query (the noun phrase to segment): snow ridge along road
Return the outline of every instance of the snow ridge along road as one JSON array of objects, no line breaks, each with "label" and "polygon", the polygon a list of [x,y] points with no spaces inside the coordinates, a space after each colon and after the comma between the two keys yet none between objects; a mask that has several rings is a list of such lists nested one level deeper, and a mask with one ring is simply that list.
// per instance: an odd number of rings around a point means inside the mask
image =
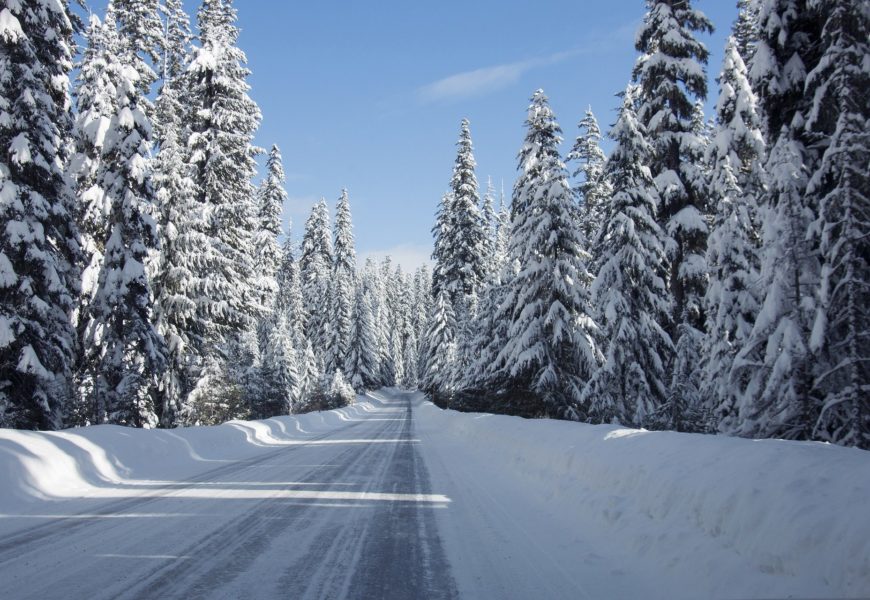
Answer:
[{"label": "snow ridge along road", "polygon": [[47,514],[4,515],[0,522],[0,575],[4,598],[283,598],[306,599],[337,598],[454,598],[457,594],[435,525],[435,512],[449,507],[450,499],[433,491],[420,456],[408,394],[386,394],[369,397],[370,407],[344,419],[341,427],[302,442],[291,443],[248,459],[230,462],[196,477],[179,481],[147,481],[106,484],[88,499],[52,500]]}]

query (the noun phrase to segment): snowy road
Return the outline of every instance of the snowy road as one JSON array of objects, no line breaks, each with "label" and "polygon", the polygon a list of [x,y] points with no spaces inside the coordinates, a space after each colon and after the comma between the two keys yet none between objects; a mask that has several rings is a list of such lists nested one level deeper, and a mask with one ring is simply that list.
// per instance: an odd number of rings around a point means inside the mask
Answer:
[{"label": "snowy road", "polygon": [[865,515],[870,489],[870,461],[863,451],[809,443],[746,440],[447,411],[436,408],[420,394],[387,389],[368,394],[348,409],[211,427],[146,431],[104,426],[52,433],[0,430],[0,599],[196,598],[385,599],[523,599],[866,598],[870,585],[870,524]]},{"label": "snowy road", "polygon": [[[100,499],[88,510],[66,518],[63,503],[55,507],[57,515],[37,515],[27,518],[28,526],[0,539],[0,578],[5,598],[392,598],[451,598],[457,595],[435,525],[435,511],[448,509],[449,499],[432,491],[414,433],[411,408],[407,397],[398,394],[344,427],[312,440],[276,450],[255,459],[228,464],[196,479],[106,490],[115,500]],[[21,519],[2,523],[6,527],[20,525]]]}]

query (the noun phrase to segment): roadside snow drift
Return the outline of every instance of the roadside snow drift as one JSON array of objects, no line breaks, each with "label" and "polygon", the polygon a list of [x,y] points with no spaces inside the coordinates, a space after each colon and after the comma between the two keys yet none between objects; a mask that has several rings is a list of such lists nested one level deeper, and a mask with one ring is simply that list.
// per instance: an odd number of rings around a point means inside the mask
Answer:
[{"label": "roadside snow drift", "polygon": [[[417,398],[417,432],[423,440],[422,449],[433,474],[433,487],[460,501],[460,492],[448,485],[452,473],[465,471],[464,480],[483,489],[483,512],[500,511],[501,535],[508,535],[512,520],[533,532],[528,543],[545,543],[551,560],[576,576],[587,592],[574,597],[631,597],[638,593],[647,598],[824,598],[870,597],[870,452],[811,442],[742,439],[719,436],[644,431],[626,428],[446,411]],[[453,535],[464,539],[445,542],[448,556],[473,543],[474,533],[462,534],[471,522],[456,529]],[[641,580],[621,589],[600,582],[598,573]],[[476,575],[457,573],[460,588]],[[524,570],[526,561],[514,559],[513,569]],[[477,560],[470,554],[453,563]],[[444,520],[456,517],[448,512],[438,515]]]},{"label": "roadside snow drift", "polygon": [[232,421],[218,426],[180,428],[168,430],[147,430],[105,425],[54,432],[40,432],[0,429],[0,514],[11,515],[43,509],[46,501],[85,497],[110,496],[113,485],[145,481],[179,481],[191,478],[226,464],[252,458],[279,447],[306,443],[360,418],[375,408],[361,395],[355,404],[347,408],[301,415],[278,417],[260,421]]}]

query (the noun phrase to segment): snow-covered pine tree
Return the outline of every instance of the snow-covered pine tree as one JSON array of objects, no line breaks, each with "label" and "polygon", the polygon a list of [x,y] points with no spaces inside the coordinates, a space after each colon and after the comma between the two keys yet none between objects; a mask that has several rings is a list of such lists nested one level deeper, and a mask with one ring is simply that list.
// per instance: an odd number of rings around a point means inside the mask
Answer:
[{"label": "snow-covered pine tree", "polygon": [[[165,0],[160,7],[164,20],[163,33],[160,45],[158,68],[161,83],[155,107],[154,137],[159,146],[164,138],[164,128],[169,122],[179,129],[184,111],[180,104],[179,97],[183,75],[190,62],[190,45],[193,38],[189,18],[184,9],[182,0]],[[166,94],[171,91],[169,98]]]},{"label": "snow-covered pine tree", "polygon": [[765,150],[756,98],[749,84],[745,65],[740,55],[736,39],[731,36],[726,45],[722,70],[719,77],[720,93],[716,107],[717,119],[715,138],[708,148],[707,159],[713,170],[711,200],[715,207],[712,230],[708,239],[707,262],[710,272],[710,281],[704,301],[708,327],[703,347],[703,394],[722,432],[732,431],[735,427],[737,392],[744,385],[731,379],[731,371],[736,354],[745,344],[758,313],[760,302],[758,289],[760,240],[757,228],[758,211],[757,198],[763,191],[763,170],[760,166]]},{"label": "snow-covered pine tree", "polygon": [[430,316],[426,334],[426,354],[424,362],[425,366],[422,378],[420,382],[420,388],[432,397],[432,401],[442,406],[449,406],[453,390],[452,384],[453,366],[455,319],[451,302],[447,290],[443,288],[435,298]]},{"label": "snow-covered pine tree", "polygon": [[612,187],[604,175],[606,157],[600,146],[601,132],[597,121],[590,106],[578,125],[580,132],[572,149],[566,157],[568,164],[577,163],[573,176],[579,180],[574,189],[580,204],[580,228],[587,242],[593,240],[603,225],[602,220],[604,205],[612,195]]},{"label": "snow-covered pine tree", "polygon": [[[253,337],[248,335],[261,311],[257,303],[253,264],[253,239],[256,226],[256,191],[252,183],[256,168],[252,140],[261,118],[259,108],[248,95],[246,59],[244,52],[237,47],[236,12],[230,0],[203,0],[197,14],[199,46],[194,48],[191,63],[184,76],[184,98],[189,110],[190,137],[187,145],[197,201],[204,212],[208,243],[202,249],[197,261],[199,278],[208,281],[208,292],[199,304],[198,319],[205,336],[205,346],[196,350],[198,355],[217,361],[217,371],[227,374],[230,366],[238,373],[246,372],[248,365],[229,365],[230,356],[247,356],[257,348],[234,348],[242,344],[249,344]],[[230,381],[225,387],[235,394],[231,388],[242,383]]]},{"label": "snow-covered pine tree", "polygon": [[281,215],[287,194],[284,188],[285,177],[279,148],[273,144],[266,163],[267,173],[257,192],[258,214],[258,226],[254,242],[254,266],[257,279],[256,287],[260,296],[258,301],[265,311],[266,316],[258,326],[258,340],[261,353],[265,351],[267,342],[267,323],[275,314],[275,304],[278,291],[277,275],[283,259],[283,253],[278,241],[281,230]]},{"label": "snow-covered pine tree", "polygon": [[442,196],[435,214],[435,223],[432,229],[433,241],[433,252],[431,256],[433,263],[432,283],[431,287],[433,299],[439,294],[442,289],[447,289],[447,271],[450,259],[453,226],[451,221],[453,199],[451,193],[447,193]]},{"label": "snow-covered pine tree", "polygon": [[73,201],[63,174],[72,122],[70,116],[69,73],[72,68],[73,26],[66,0],[49,3],[25,0],[5,3],[0,10],[0,158],[0,427],[48,429],[58,428],[73,396],[72,379],[77,343],[70,317],[78,297],[81,257],[78,232],[73,217]]},{"label": "snow-covered pine tree", "polygon": [[[209,288],[197,265],[199,254],[208,242],[201,206],[195,200],[195,191],[184,149],[179,138],[182,134],[180,119],[168,119],[163,122],[159,152],[155,160],[153,181],[158,209],[160,248],[160,258],[153,286],[155,297],[155,322],[167,345],[167,365],[159,384],[157,410],[161,426],[169,428],[180,423],[189,412],[186,402],[191,383],[188,379],[191,358],[190,348],[202,348],[204,331],[197,319],[197,306]],[[166,83],[157,102],[175,92]]]},{"label": "snow-covered pine tree", "polygon": [[142,111],[152,124],[155,119],[154,108],[150,100],[152,87],[158,77],[152,67],[159,63],[161,51],[164,46],[164,27],[160,17],[159,0],[111,0],[119,36],[130,48],[125,58],[127,65],[133,67],[137,73],[136,85],[142,97]]},{"label": "snow-covered pine tree", "polygon": [[607,163],[607,176],[614,186],[613,197],[606,205],[603,227],[598,236],[595,250],[597,275],[591,287],[592,301],[605,350],[605,360],[592,376],[583,394],[585,413],[593,422],[609,422],[613,420],[638,427],[646,426],[667,397],[667,366],[671,363],[674,349],[671,339],[661,323],[669,318],[671,301],[663,278],[666,262],[662,231],[656,220],[657,194],[648,165],[652,149],[645,131],[635,112],[636,88],[629,86],[623,96],[622,108],[609,136],[617,143]]},{"label": "snow-covered pine tree", "polygon": [[686,415],[696,409],[699,399],[695,366],[705,325],[703,302],[707,284],[706,239],[708,234],[705,172],[699,160],[704,150],[695,102],[705,100],[707,90],[706,63],[709,51],[694,36],[695,32],[712,32],[712,25],[705,15],[691,7],[690,0],[647,0],[648,10],[636,38],[636,49],[642,53],[634,66],[633,77],[639,88],[638,118],[651,142],[650,166],[659,197],[658,222],[667,236],[665,247],[669,261],[668,288],[673,299],[671,320],[661,324],[668,327],[676,345],[673,386],[661,411],[659,425],[681,429],[690,427]]},{"label": "snow-covered pine tree", "polygon": [[366,390],[375,388],[379,382],[375,324],[372,307],[372,292],[367,288],[368,281],[364,279],[356,288],[354,298],[354,308],[350,334],[349,349],[344,362],[344,371],[349,382],[358,393],[362,393]]},{"label": "snow-covered pine tree", "polygon": [[305,224],[299,266],[302,295],[306,315],[305,334],[311,344],[317,358],[320,372],[323,371],[330,341],[329,329],[330,325],[331,288],[330,282],[333,258],[332,237],[329,224],[329,211],[325,199],[321,199],[314,207]]},{"label": "snow-covered pine tree", "polygon": [[293,413],[302,411],[313,395],[317,393],[320,384],[322,373],[320,369],[319,362],[310,341],[306,339],[304,342],[305,346],[298,356],[299,363],[297,369],[299,380],[298,392],[296,398],[294,398]]},{"label": "snow-covered pine tree", "polygon": [[263,397],[257,408],[256,418],[268,418],[273,416],[290,414],[294,404],[294,399],[299,395],[299,375],[298,371],[299,361],[292,339],[293,335],[286,316],[282,314],[268,321],[269,325],[266,332],[267,341],[262,360],[263,386]]},{"label": "snow-covered pine tree", "polygon": [[443,289],[447,291],[453,303],[454,312],[459,318],[460,302],[464,305],[469,318],[474,318],[478,295],[485,279],[486,227],[480,211],[480,200],[475,172],[476,165],[468,119],[462,119],[458,144],[458,149],[450,185],[450,191],[442,200],[433,231],[435,238],[433,285],[433,294],[437,295]]},{"label": "snow-covered pine tree", "polygon": [[800,128],[802,124],[795,122],[795,117],[807,109],[810,99],[805,94],[806,75],[818,62],[821,50],[820,38],[825,19],[821,17],[822,8],[816,0],[755,0],[758,37],[751,59],[744,58],[748,65],[750,82],[759,100],[769,147],[773,147],[783,129]]},{"label": "snow-covered pine tree", "polygon": [[870,86],[870,11],[860,3],[847,0],[832,0],[823,6],[827,18],[822,35],[823,53],[816,68],[808,73],[806,91],[812,102],[806,123],[809,138],[826,146],[816,170],[811,175],[807,190],[811,205],[818,206],[818,215],[810,230],[818,240],[821,263],[821,278],[810,349],[820,359],[814,385],[823,402],[813,433],[813,438],[870,449],[870,286],[870,162],[870,108],[866,96]]},{"label": "snow-covered pine tree", "polygon": [[[504,201],[504,193],[502,190],[499,211],[496,216],[496,225],[494,233],[492,263],[489,268],[491,278],[485,287],[475,322],[472,367],[466,369],[466,378],[464,386],[481,404],[473,409],[490,410],[489,400],[485,394],[504,389],[496,364],[498,355],[505,345],[507,337],[508,323],[497,318],[498,311],[506,292],[506,283],[516,274],[515,263],[508,266],[507,258],[510,235],[510,211]],[[473,398],[465,398],[466,406],[474,402]]]},{"label": "snow-covered pine tree", "polygon": [[813,389],[814,376],[809,344],[820,271],[817,248],[807,230],[819,211],[805,191],[810,174],[815,170],[817,149],[808,147],[805,127],[810,103],[804,92],[807,74],[818,62],[822,23],[819,6],[806,0],[766,0],[758,4],[759,38],[750,68],[750,80],[759,99],[770,151],[765,165],[768,178],[767,190],[760,204],[762,236],[760,294],[762,305],[747,341],[736,357],[733,370],[736,381],[745,382],[738,407],[736,434],[758,437],[810,438],[817,421],[822,402]]},{"label": "snow-covered pine tree", "polygon": [[350,346],[356,279],[356,257],[351,214],[347,190],[343,189],[337,204],[334,229],[334,255],[332,267],[331,283],[332,293],[330,311],[330,331],[331,337],[327,355],[327,372],[333,372],[343,368]]},{"label": "snow-covered pine tree", "polygon": [[496,191],[491,179],[488,176],[486,191],[482,199],[481,212],[485,234],[483,239],[482,248],[482,260],[484,267],[484,275],[481,284],[481,291],[485,288],[493,278],[494,274],[492,271],[494,267],[495,243],[498,224],[498,216],[495,210],[495,205]]},{"label": "snow-covered pine tree", "polygon": [[[117,108],[117,98],[113,91],[107,66],[110,61],[114,60],[103,38],[103,24],[97,16],[91,15],[85,35],[87,42],[80,64],[76,85],[77,112],[73,133],[75,151],[68,165],[68,174],[77,195],[76,218],[80,232],[85,261],[82,277],[82,296],[76,324],[80,330],[87,326],[87,308],[95,291],[97,276],[103,257],[104,249],[103,245],[108,233],[107,217],[109,208],[105,202],[107,196],[97,183],[97,175],[101,168],[106,126]],[[106,16],[110,21],[114,16],[114,9],[110,2]]]},{"label": "snow-covered pine tree", "polygon": [[154,427],[158,422],[154,398],[158,378],[166,360],[164,342],[152,321],[152,294],[144,266],[148,251],[158,244],[156,225],[150,217],[154,200],[149,162],[151,129],[149,121],[142,109],[142,93],[138,83],[139,74],[129,63],[134,52],[128,42],[120,39],[110,14],[102,29],[102,41],[105,46],[107,61],[105,67],[108,92],[115,95],[114,110],[105,123],[100,163],[94,181],[105,196],[108,229],[103,240],[103,255],[94,296],[89,308],[89,320],[84,336],[84,368],[91,385],[92,421],[98,423],[110,423],[139,427]]},{"label": "snow-covered pine tree", "polygon": [[746,65],[750,62],[754,54],[754,50],[758,35],[758,6],[759,0],[737,0],[738,16],[732,28],[732,35],[734,39],[736,50],[740,55]]},{"label": "snow-covered pine tree", "polygon": [[583,248],[577,225],[577,208],[568,183],[566,170],[558,151],[561,130],[542,89],[532,95],[526,123],[528,130],[519,157],[520,175],[515,186],[509,256],[520,268],[507,284],[507,293],[497,317],[508,322],[508,338],[497,358],[513,396],[526,396],[530,404],[519,408],[521,412],[575,419],[579,417],[576,408],[583,382],[598,366],[600,353],[593,339],[596,327],[589,315],[588,286],[591,280],[587,267],[590,256]]},{"label": "snow-covered pine tree", "polygon": [[384,357],[382,359],[382,368],[385,386],[395,386],[401,383],[403,361],[401,339],[398,329],[402,319],[400,304],[399,285],[396,280],[396,271],[393,267],[392,257],[388,256],[382,260],[380,267],[380,279],[382,287],[382,311],[381,316],[384,327],[383,337],[386,344]]},{"label": "snow-covered pine tree", "polygon": [[289,225],[282,250],[282,258],[276,278],[278,285],[278,291],[275,306],[275,314],[286,314],[294,346],[298,349],[304,347],[304,336],[306,318],[298,263],[294,260],[292,239],[290,233],[293,226]]},{"label": "snow-covered pine tree", "polygon": [[427,355],[425,338],[428,325],[428,319],[433,301],[431,291],[431,276],[427,265],[422,265],[415,270],[414,277],[414,298],[412,308],[412,318],[417,346],[416,352],[418,361],[415,376],[418,383],[423,379],[425,357]]},{"label": "snow-covered pine tree", "polygon": [[404,275],[404,281],[401,291],[402,296],[403,318],[401,334],[402,344],[402,354],[403,362],[402,367],[403,379],[402,384],[407,389],[417,389],[419,384],[418,368],[419,362],[419,356],[418,351],[419,343],[414,322],[414,301],[415,293],[413,277],[409,273]]}]

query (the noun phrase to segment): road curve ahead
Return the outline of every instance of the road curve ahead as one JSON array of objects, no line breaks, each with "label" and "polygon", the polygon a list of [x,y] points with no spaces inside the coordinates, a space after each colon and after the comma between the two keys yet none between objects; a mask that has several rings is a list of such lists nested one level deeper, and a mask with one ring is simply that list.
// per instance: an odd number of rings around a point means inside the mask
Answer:
[{"label": "road curve ahead", "polygon": [[436,528],[436,511],[448,509],[450,499],[432,490],[418,447],[408,394],[389,392],[372,401],[375,409],[337,430],[306,443],[282,447],[254,459],[232,463],[189,481],[131,484],[112,492],[113,500],[97,499],[89,511],[64,516],[62,506],[52,515],[29,517],[27,527],[0,538],[0,578],[3,598],[186,598],[265,598],[317,599],[330,598],[456,598],[456,589]]}]

